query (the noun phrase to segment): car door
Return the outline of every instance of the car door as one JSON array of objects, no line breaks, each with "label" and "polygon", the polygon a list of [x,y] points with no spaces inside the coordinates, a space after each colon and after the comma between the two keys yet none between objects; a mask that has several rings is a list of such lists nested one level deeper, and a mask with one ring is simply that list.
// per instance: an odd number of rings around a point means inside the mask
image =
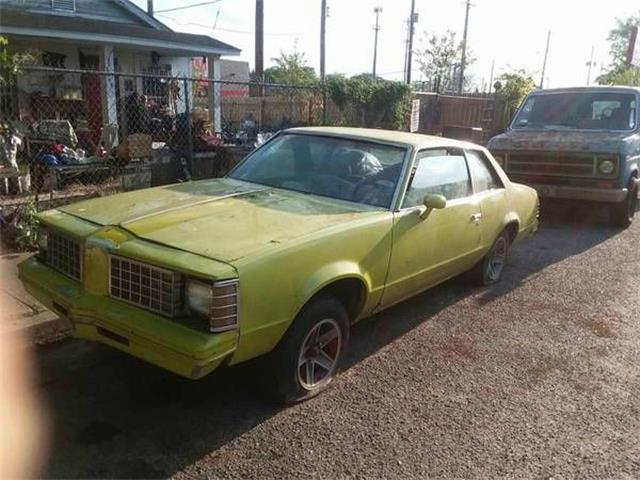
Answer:
[{"label": "car door", "polygon": [[[462,151],[457,149],[427,149],[417,153],[401,207],[394,215],[393,244],[389,270],[381,306],[388,306],[420,292],[457,274],[472,266],[478,258],[478,252],[482,246],[478,219],[481,215],[480,208],[473,194],[471,181],[465,157]],[[433,209],[425,219],[420,214],[424,212],[423,199],[426,194],[441,194],[447,199],[447,206],[441,210]]]},{"label": "car door", "polygon": [[475,195],[480,206],[481,216],[479,223],[481,229],[483,249],[489,249],[504,226],[504,221],[506,205],[506,191],[500,178],[483,151],[470,149],[465,151]]}]

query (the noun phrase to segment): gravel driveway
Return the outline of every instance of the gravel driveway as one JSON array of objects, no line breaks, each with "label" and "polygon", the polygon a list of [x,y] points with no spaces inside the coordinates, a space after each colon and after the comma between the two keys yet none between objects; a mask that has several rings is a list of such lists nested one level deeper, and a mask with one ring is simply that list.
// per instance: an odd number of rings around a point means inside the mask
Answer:
[{"label": "gravel driveway", "polygon": [[608,228],[602,213],[586,207],[577,212],[571,207],[553,204],[543,211],[544,224],[534,239],[514,249],[503,283],[491,289],[472,289],[454,280],[356,326],[347,368],[329,392],[311,401],[283,410],[262,401],[258,389],[259,365],[251,364],[216,373],[200,382],[183,380],[102,346],[71,340],[37,350],[41,389],[55,426],[52,451],[45,477],[228,477],[235,478],[342,477],[593,477],[640,478],[640,220],[625,233]]}]

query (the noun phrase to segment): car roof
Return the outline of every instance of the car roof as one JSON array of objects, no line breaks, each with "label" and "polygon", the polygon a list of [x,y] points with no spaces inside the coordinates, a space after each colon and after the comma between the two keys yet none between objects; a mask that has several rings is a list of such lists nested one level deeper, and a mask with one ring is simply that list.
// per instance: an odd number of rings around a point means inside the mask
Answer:
[{"label": "car roof", "polygon": [[417,149],[446,147],[465,148],[482,149],[482,147],[474,144],[437,136],[433,136],[399,131],[376,129],[341,127],[299,127],[283,130],[287,133],[292,133],[335,137],[384,143],[412,147]]},{"label": "car roof", "polygon": [[558,88],[538,90],[531,92],[532,95],[539,94],[575,93],[602,92],[615,92],[640,93],[640,87],[624,86],[594,86],[588,87],[585,86],[581,87]]}]

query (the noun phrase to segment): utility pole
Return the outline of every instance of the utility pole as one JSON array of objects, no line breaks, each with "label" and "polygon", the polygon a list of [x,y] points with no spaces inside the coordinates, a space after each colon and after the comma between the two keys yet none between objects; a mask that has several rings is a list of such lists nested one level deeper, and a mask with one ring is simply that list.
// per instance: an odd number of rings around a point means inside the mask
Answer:
[{"label": "utility pole", "polygon": [[321,0],[321,11],[320,34],[320,78],[323,83],[325,79],[325,48],[326,26],[326,19],[327,9],[326,0]]},{"label": "utility pole", "polygon": [[374,30],[375,32],[374,41],[373,64],[372,75],[374,82],[376,79],[377,54],[378,44],[378,34],[380,29],[379,22],[379,15],[382,11],[382,7],[375,7],[374,10],[375,16],[376,18]]},{"label": "utility pole", "polygon": [[256,0],[255,25],[255,74],[259,81],[259,82],[263,82],[264,66],[264,6],[263,0]]},{"label": "utility pole", "polygon": [[467,45],[468,27],[469,15],[471,4],[471,0],[466,0],[466,4],[465,19],[463,35],[460,70],[460,75],[458,89],[458,93],[462,94],[464,86],[464,78],[466,63]]},{"label": "utility pole", "polygon": [[541,79],[539,87],[541,89],[543,89],[545,76],[549,51],[551,35],[551,31],[549,31],[547,36],[547,40],[544,58],[542,70]]},{"label": "utility pole", "polygon": [[496,59],[492,60],[490,76],[489,85],[489,94],[491,94],[493,89],[494,67],[495,69],[495,60]]},{"label": "utility pole", "polygon": [[591,77],[592,69],[595,66],[594,57],[595,48],[596,47],[592,46],[590,58],[589,62],[587,62],[588,69],[587,80],[586,85],[589,86],[591,81]]},{"label": "utility pole", "polygon": [[155,15],[154,14],[154,0],[147,0],[147,13],[151,16]]},{"label": "utility pole", "polygon": [[411,0],[411,11],[409,19],[409,36],[407,53],[406,58],[407,58],[406,67],[406,83],[411,84],[412,57],[413,41],[414,29],[414,25],[417,21],[417,15],[415,12],[415,0]]}]

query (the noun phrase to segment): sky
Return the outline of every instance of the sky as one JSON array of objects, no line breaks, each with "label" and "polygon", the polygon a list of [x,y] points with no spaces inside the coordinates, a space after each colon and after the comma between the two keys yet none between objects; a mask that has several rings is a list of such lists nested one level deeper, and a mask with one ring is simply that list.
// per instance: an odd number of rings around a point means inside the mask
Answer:
[{"label": "sky", "polygon": [[[593,81],[601,69],[609,64],[607,36],[617,17],[626,18],[640,11],[639,0],[538,0],[534,2],[522,0],[473,0],[470,12],[468,40],[475,61],[468,70],[479,89],[489,81],[492,62],[495,62],[495,77],[515,69],[523,69],[540,82],[547,36],[552,31],[545,81],[545,88],[586,85],[590,57],[593,48],[596,65],[591,76]],[[411,0],[326,0],[329,7],[326,30],[326,73],[358,74],[372,71],[375,16],[373,12],[374,7],[381,7],[377,71],[384,78],[401,80],[403,75],[407,21]],[[215,3],[164,13],[159,11],[200,3],[204,0],[154,0],[157,18],[174,30],[208,35],[242,49],[239,59],[248,61],[252,70],[254,63],[255,0],[219,0]],[[295,49],[305,54],[309,65],[319,71],[320,17],[320,0],[264,0],[265,67],[269,66],[280,51],[291,52]],[[465,0],[415,0],[419,19],[415,27],[414,52],[424,46],[425,33],[440,34],[452,29],[461,39],[464,24]],[[421,74],[414,56],[412,79],[421,80]],[[147,0],[132,0],[140,7],[146,9]]]}]

